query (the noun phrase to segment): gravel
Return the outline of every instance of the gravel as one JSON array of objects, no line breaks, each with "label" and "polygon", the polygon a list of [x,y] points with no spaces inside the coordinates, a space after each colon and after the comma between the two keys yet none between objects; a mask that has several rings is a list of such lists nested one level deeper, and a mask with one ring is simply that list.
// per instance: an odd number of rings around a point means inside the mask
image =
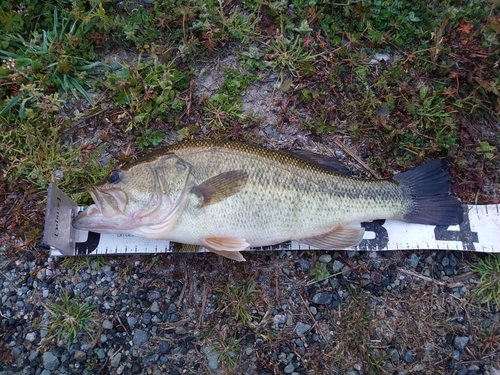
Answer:
[{"label": "gravel", "polygon": [[[407,331],[397,332],[413,325],[419,311],[426,308],[419,320],[440,312],[437,300],[439,296],[454,296],[447,303],[463,299],[470,288],[469,284],[455,286],[448,275],[460,275],[466,271],[460,254],[443,252],[394,252],[393,257],[377,253],[317,252],[262,253],[249,256],[247,264],[239,264],[210,255],[166,255],[158,257],[138,256],[107,258],[105,267],[83,267],[75,271],[62,266],[61,259],[52,258],[43,253],[36,257],[28,254],[14,261],[0,254],[1,326],[3,343],[0,347],[0,374],[52,375],[57,374],[140,374],[227,373],[229,360],[234,362],[233,373],[270,375],[276,373],[299,375],[310,373],[315,367],[328,374],[333,362],[331,357],[368,336],[373,358],[384,358],[383,367],[386,373],[411,373],[412,366],[427,364],[430,372],[434,363],[443,363],[449,374],[487,374],[488,363],[465,366],[475,348],[472,333],[467,330],[469,316],[459,309],[449,309],[451,315],[443,318],[455,329],[438,337],[421,337],[413,342]],[[96,332],[92,336],[82,333],[72,343],[56,342],[47,336],[51,315],[47,308],[50,303],[57,302],[63,288],[78,303],[86,302],[95,307],[94,320],[88,323]],[[239,305],[224,294],[228,286],[243,285],[249,282],[253,285],[255,300],[246,306],[252,317],[248,325],[235,315]],[[327,269],[341,274],[316,283],[308,273],[317,261],[327,264]],[[362,359],[345,362],[340,373],[360,375],[370,372]],[[422,297],[436,292],[433,302],[419,305],[419,309],[411,310],[412,297],[419,292]],[[424,277],[433,277],[453,287],[442,287],[409,275],[410,271]],[[488,322],[494,328],[499,316],[491,315]],[[367,329],[358,338],[359,329]],[[398,345],[399,336],[405,345]],[[438,355],[433,348],[441,350]]]}]

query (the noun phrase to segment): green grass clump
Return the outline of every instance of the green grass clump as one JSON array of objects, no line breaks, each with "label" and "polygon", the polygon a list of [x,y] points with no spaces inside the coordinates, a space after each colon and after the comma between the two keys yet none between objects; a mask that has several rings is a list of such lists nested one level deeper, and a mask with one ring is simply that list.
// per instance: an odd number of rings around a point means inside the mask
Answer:
[{"label": "green grass clump", "polygon": [[65,257],[61,262],[62,267],[69,269],[73,272],[75,278],[79,271],[83,269],[93,270],[97,271],[104,267],[106,263],[104,256],[98,255],[100,256],[85,256]]},{"label": "green grass clump", "polygon": [[237,357],[241,350],[239,343],[242,340],[232,336],[225,339],[220,338],[216,340],[216,342],[211,345],[210,349],[218,354],[218,359],[223,365],[229,369],[235,368],[237,364]]},{"label": "green grass clump", "polygon": [[5,49],[0,49],[0,57],[3,61],[0,71],[0,99],[3,103],[0,115],[7,115],[12,109],[17,109],[16,113],[21,119],[28,118],[27,109],[40,103],[45,95],[51,95],[51,92],[57,91],[61,97],[68,93],[77,99],[81,94],[91,105],[94,101],[83,86],[86,79],[100,73],[96,68],[102,68],[107,66],[96,61],[87,60],[98,57],[94,54],[86,36],[93,25],[84,23],[78,20],[72,20],[69,16],[59,17],[56,7],[53,12],[52,29],[48,30],[34,31],[27,37],[17,34],[8,34],[1,37]]},{"label": "green grass clump", "polygon": [[96,320],[93,311],[95,307],[88,304],[77,301],[77,297],[71,298],[67,290],[64,290],[59,296],[59,302],[48,302],[47,309],[51,314],[50,316],[48,330],[48,336],[50,339],[65,340],[68,346],[72,344],[74,339],[83,331],[92,337],[94,330],[90,325]]},{"label": "green grass clump", "polygon": [[82,152],[80,147],[65,144],[61,139],[61,126],[46,125],[45,122],[49,123],[55,118],[50,112],[57,109],[59,101],[53,103],[47,101],[42,113],[42,104],[37,111],[39,116],[47,116],[43,123],[39,117],[37,127],[32,121],[26,120],[11,124],[6,124],[0,137],[0,149],[4,158],[10,161],[9,165],[5,168],[6,176],[9,181],[15,181],[21,179],[26,180],[40,189],[46,189],[49,183],[55,183],[69,193],[80,190],[82,186],[92,185],[100,181],[109,173],[111,165],[102,166],[100,160],[98,149],[87,152],[85,159],[81,160]]},{"label": "green grass clump", "polygon": [[255,290],[252,283],[248,283],[244,285],[238,284],[232,285],[228,282],[224,289],[217,289],[219,300],[222,306],[221,313],[226,311],[231,314],[235,322],[240,322],[245,326],[252,322],[253,317],[250,312],[257,290]]},{"label": "green grass clump", "polygon": [[[148,124],[150,121],[180,113],[184,108],[185,103],[179,98],[179,93],[187,87],[186,75],[175,68],[172,60],[164,63],[155,57],[147,60],[140,57],[136,66],[124,65],[116,71],[108,73],[106,84],[115,103],[125,109],[132,120],[131,124]],[[130,124],[127,129],[130,130]]]},{"label": "green grass clump", "polygon": [[500,307],[500,256],[496,255],[489,255],[483,259],[480,259],[477,264],[471,266],[472,271],[476,272],[479,276],[479,280],[472,293],[478,302],[486,304],[487,308],[491,309],[494,304],[497,308]]}]

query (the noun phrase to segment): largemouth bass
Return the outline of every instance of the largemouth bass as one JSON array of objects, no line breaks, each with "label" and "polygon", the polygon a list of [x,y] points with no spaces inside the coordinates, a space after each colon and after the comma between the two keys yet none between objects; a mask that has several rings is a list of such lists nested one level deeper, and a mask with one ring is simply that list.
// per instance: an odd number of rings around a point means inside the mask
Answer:
[{"label": "largemouth bass", "polygon": [[358,244],[362,239],[365,229],[348,224],[381,219],[395,219],[409,222],[436,225],[453,225],[462,222],[463,212],[459,199],[450,195],[450,176],[446,163],[441,160],[433,161],[385,180],[366,180],[343,175],[344,170],[330,158],[302,151],[298,153],[273,151],[245,144],[213,141],[196,141],[178,144],[158,150],[118,170],[111,172],[105,181],[89,190],[95,203],[79,214],[73,221],[74,228],[102,233],[127,234],[202,246],[213,252],[238,261],[245,260],[240,252],[249,246],[265,246],[293,240],[324,249],[343,249]]}]

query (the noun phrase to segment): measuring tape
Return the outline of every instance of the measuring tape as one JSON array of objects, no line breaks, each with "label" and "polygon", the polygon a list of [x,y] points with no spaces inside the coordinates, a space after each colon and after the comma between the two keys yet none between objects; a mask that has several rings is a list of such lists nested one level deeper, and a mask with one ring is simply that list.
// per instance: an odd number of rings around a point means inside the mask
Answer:
[{"label": "measuring tape", "polygon": [[[358,224],[366,229],[364,237],[360,244],[346,250],[367,251],[421,250],[450,250],[471,251],[487,253],[500,253],[500,205],[464,205],[464,220],[460,225],[450,226],[438,226],[414,224],[391,220],[380,220]],[[80,207],[67,196],[57,186],[50,184],[48,190],[48,194],[43,243],[51,248],[51,256],[106,255],[151,254],[183,252],[208,252],[204,248],[179,244],[166,240],[155,240],[127,235],[102,234],[77,230],[72,227],[72,219],[85,207]],[[247,251],[314,250],[319,249],[294,241],[290,241],[276,245],[246,249]]]}]

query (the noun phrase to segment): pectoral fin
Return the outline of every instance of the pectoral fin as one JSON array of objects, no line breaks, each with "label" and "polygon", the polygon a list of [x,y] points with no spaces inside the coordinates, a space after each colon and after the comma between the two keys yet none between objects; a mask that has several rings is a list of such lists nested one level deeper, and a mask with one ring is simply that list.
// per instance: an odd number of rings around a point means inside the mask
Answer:
[{"label": "pectoral fin", "polygon": [[206,238],[202,240],[203,246],[213,253],[220,255],[233,260],[240,261],[245,261],[245,259],[240,252],[250,245],[242,238],[230,237],[213,237],[211,238]]},{"label": "pectoral fin", "polygon": [[298,241],[309,245],[316,248],[330,250],[341,250],[359,244],[363,237],[365,230],[364,228],[360,228],[345,226],[338,226],[334,230],[318,236],[298,240]]},{"label": "pectoral fin", "polygon": [[237,193],[246,184],[248,177],[248,173],[242,170],[236,170],[222,173],[205,181],[199,185],[192,188],[191,192],[199,197],[201,201],[201,207],[217,203]]}]

